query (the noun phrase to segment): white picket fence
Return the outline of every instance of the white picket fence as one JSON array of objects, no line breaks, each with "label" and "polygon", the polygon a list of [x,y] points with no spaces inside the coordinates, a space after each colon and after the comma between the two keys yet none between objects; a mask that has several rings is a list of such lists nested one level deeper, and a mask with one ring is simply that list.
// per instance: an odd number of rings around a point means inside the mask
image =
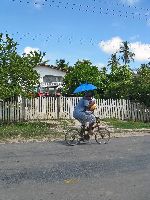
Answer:
[{"label": "white picket fence", "polygon": [[[33,120],[37,120],[37,119],[41,120],[56,119],[60,118],[63,119],[73,119],[73,113],[74,107],[77,103],[79,101],[80,97],[62,97],[58,98],[52,97],[38,97],[40,98],[29,99],[31,100],[27,99],[24,101],[17,102],[15,101],[8,101],[6,102],[0,101],[0,121],[8,121],[6,122],[12,121]],[[138,103],[134,103],[128,100],[120,99],[122,100],[116,100],[110,99],[106,100],[102,99],[98,99],[96,100],[97,108],[95,111],[95,115],[100,117],[101,119],[106,118],[116,118],[124,120],[125,119],[131,119],[137,121],[137,120],[142,121],[150,121],[150,109],[149,109]]]}]

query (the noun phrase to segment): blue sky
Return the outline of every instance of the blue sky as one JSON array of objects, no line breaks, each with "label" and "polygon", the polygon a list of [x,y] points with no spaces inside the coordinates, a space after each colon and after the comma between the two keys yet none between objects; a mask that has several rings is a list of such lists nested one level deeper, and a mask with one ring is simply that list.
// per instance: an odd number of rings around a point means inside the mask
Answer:
[{"label": "blue sky", "polygon": [[46,53],[46,59],[48,59],[50,64],[55,64],[56,59],[65,59],[71,66],[79,59],[89,59],[94,64],[100,67],[107,64],[108,60],[113,52],[115,52],[119,47],[122,41],[126,41],[130,42],[131,48],[135,55],[135,62],[130,64],[134,68],[138,68],[141,63],[148,63],[150,56],[150,0],[78,0],[1,0],[0,11],[0,32],[5,33],[7,32],[19,44],[18,49],[18,53],[21,53],[36,49]]}]

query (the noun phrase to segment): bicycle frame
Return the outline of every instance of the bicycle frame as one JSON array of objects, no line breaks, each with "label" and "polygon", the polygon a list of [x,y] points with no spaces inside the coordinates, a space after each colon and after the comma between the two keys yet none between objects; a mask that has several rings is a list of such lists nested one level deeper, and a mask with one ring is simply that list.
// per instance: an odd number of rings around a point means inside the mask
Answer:
[{"label": "bicycle frame", "polygon": [[[89,130],[86,126],[85,124],[81,124],[80,130],[75,128],[68,129],[65,135],[65,140],[69,145],[73,146],[80,143],[80,141],[81,141],[85,142],[90,140],[90,135],[87,133],[85,132]],[[93,129],[95,129],[94,133],[95,139],[98,144],[101,144],[102,142],[106,144],[106,142],[107,144],[110,138],[110,134],[109,130],[105,127],[101,127],[100,124],[100,118],[98,117],[96,117],[96,122],[94,126],[93,125]]]},{"label": "bicycle frame", "polygon": [[[85,132],[89,130],[88,126],[87,128],[85,124],[81,124],[80,136],[83,137],[88,134],[85,134]],[[100,119],[99,117],[96,117],[96,122],[92,129],[93,129],[97,127],[99,127]]]},{"label": "bicycle frame", "polygon": [[[93,125],[93,129],[98,126],[100,126],[100,118],[98,117],[94,117],[96,118],[96,122],[94,126]],[[87,128],[85,124],[81,124],[81,131],[86,132],[84,131],[88,131],[88,126]]]}]

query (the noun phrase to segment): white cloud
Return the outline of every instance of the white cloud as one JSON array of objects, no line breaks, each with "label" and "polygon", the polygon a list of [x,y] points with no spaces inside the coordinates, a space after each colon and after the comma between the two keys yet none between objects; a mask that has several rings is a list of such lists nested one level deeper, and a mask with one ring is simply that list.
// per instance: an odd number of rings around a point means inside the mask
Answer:
[{"label": "white cloud", "polygon": [[122,3],[129,5],[134,5],[140,1],[141,0],[121,0]]},{"label": "white cloud", "polygon": [[136,43],[131,43],[131,51],[135,53],[135,57],[134,59],[138,61],[148,61],[150,57],[150,44],[143,44],[140,42],[134,42]]},{"label": "white cloud", "polygon": [[[135,52],[135,55],[134,60],[137,61],[149,61],[150,55],[150,44],[148,44],[142,43],[138,41],[139,42],[134,42],[130,43],[130,49],[134,54]],[[105,41],[101,41],[99,44],[100,49],[106,53],[110,54],[114,53],[118,50],[119,50],[121,44],[123,40],[119,37],[113,37],[112,39]]]},{"label": "white cloud", "polygon": [[30,54],[31,50],[33,53],[35,51],[39,51],[39,49],[38,48],[26,47],[24,49],[24,53],[26,54]]},{"label": "white cloud", "polygon": [[103,41],[102,40],[99,44],[99,46],[102,50],[103,51],[107,53],[114,53],[119,50],[120,46],[123,41],[120,37],[113,37],[111,40]]}]

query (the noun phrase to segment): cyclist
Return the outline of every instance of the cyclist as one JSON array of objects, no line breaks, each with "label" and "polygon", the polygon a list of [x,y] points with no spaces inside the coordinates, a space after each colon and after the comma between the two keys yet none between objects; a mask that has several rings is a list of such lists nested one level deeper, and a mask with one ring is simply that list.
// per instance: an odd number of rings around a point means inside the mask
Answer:
[{"label": "cyclist", "polygon": [[89,135],[93,135],[94,134],[92,130],[92,128],[94,124],[96,121],[96,119],[93,113],[93,110],[90,108],[94,107],[95,109],[95,99],[93,97],[94,95],[92,91],[89,91],[85,93],[84,97],[80,99],[80,100],[74,109],[73,116],[76,119],[81,123],[83,124],[87,124],[88,122],[89,126],[88,129],[88,133]]}]

